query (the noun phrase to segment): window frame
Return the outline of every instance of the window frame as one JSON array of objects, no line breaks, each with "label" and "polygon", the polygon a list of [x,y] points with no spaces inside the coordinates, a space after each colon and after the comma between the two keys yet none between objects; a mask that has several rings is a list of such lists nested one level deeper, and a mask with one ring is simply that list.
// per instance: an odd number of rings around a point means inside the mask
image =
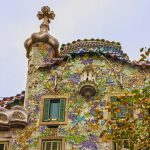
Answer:
[{"label": "window frame", "polygon": [[10,138],[0,138],[0,143],[6,143],[7,141],[8,145],[8,149],[6,150],[11,150],[12,148],[12,139]]},{"label": "window frame", "polygon": [[[68,123],[68,107],[69,95],[46,95],[42,96],[42,98],[40,110],[41,110],[40,113],[40,125],[53,125],[51,126],[56,125],[64,125]],[[64,98],[65,100],[65,106],[64,117],[64,121],[60,121],[56,120],[55,122],[55,120],[51,121],[43,121],[44,115],[44,104],[46,103],[44,103],[46,99],[55,100],[61,99]]]},{"label": "window frame", "polygon": [[[118,150],[118,144],[121,144],[121,149],[125,147],[122,146],[124,145],[124,141],[128,141],[129,147],[128,149],[132,148],[131,147],[131,141],[128,139],[120,139],[112,141],[112,150]],[[117,144],[116,149],[114,148],[114,144]],[[118,141],[121,141],[121,143],[118,143]],[[134,145],[133,146],[134,148]]]},{"label": "window frame", "polygon": [[[117,117],[113,117],[112,115],[112,111],[111,108],[112,110],[111,103],[111,97],[116,97],[114,96],[119,97],[119,96],[122,97],[126,97],[124,96],[130,97],[134,96],[131,94],[117,93],[111,93],[109,96],[110,108],[111,112],[110,110],[110,119],[113,121],[117,120]],[[132,117],[131,115],[130,119],[134,118],[134,104],[132,100]],[[127,117],[119,117],[118,116],[119,120],[123,120]]]},{"label": "window frame", "polygon": [[43,141],[58,141],[56,140],[61,141],[61,150],[65,150],[65,137],[59,136],[55,137],[49,136],[51,137],[42,138],[40,139],[39,144],[39,150],[44,150],[42,149]]}]

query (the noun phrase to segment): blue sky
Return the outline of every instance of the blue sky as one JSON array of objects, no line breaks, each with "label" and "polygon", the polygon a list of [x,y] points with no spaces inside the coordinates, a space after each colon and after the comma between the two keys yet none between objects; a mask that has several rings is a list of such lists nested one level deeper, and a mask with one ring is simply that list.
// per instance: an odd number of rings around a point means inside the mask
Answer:
[{"label": "blue sky", "polygon": [[37,19],[36,15],[43,5],[49,6],[55,12],[56,16],[54,21],[52,21],[50,28],[50,33],[59,40],[60,44],[70,42],[77,39],[92,38],[103,38],[107,40],[113,41],[117,41],[121,42],[124,52],[128,54],[131,60],[137,60],[140,54],[138,50],[142,47],[150,47],[150,21],[149,17],[150,11],[150,0],[31,0],[12,0],[14,1],[6,0],[1,0],[0,9],[0,44],[1,42],[0,51],[0,71],[1,69],[0,78],[0,97],[13,96],[25,89],[26,82],[27,68],[27,59],[25,55],[24,41],[33,33],[39,31],[39,26],[41,22]]}]

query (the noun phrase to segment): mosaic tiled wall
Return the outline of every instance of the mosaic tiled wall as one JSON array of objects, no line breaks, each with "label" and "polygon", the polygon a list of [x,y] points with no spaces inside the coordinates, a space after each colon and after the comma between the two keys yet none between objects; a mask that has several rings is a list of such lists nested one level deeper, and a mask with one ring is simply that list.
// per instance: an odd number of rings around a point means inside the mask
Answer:
[{"label": "mosaic tiled wall", "polygon": [[[33,48],[30,54],[29,63],[28,79],[26,91],[26,97],[25,106],[29,112],[29,123],[28,127],[23,130],[18,130],[14,131],[13,150],[27,149],[32,150],[37,150],[38,148],[40,138],[51,136],[64,136],[66,141],[65,148],[67,150],[111,150],[111,141],[107,135],[103,136],[106,128],[106,122],[108,122],[110,118],[110,103],[108,99],[109,94],[114,92],[121,93],[125,92],[129,90],[137,87],[141,87],[145,79],[148,78],[148,73],[145,72],[136,67],[133,68],[130,64],[122,64],[118,62],[108,59],[101,55],[91,54],[82,54],[77,56],[73,58],[71,56],[66,59],[59,64],[47,69],[39,69],[39,67],[52,62],[51,55],[52,51],[51,47],[45,44],[40,43],[39,45]],[[41,100],[41,96],[47,94],[53,95],[55,95],[70,93],[69,102],[68,125],[60,125],[58,129],[48,128],[45,126],[39,126],[40,108]],[[87,100],[78,93],[78,87],[80,80],[80,74],[85,66],[91,64],[95,70],[98,74],[97,81],[99,85],[98,92],[94,97],[89,100]]]}]

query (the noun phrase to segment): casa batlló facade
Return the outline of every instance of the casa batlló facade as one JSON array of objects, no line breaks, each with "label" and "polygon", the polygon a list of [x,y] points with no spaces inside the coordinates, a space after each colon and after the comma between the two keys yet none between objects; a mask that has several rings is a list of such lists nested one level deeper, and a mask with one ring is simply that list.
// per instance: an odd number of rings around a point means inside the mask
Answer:
[{"label": "casa batll\u00f3 facade", "polygon": [[[143,71],[144,67],[140,64],[135,62],[131,62],[126,54],[121,49],[120,43],[107,41],[103,39],[87,39],[74,41],[65,45],[63,44],[59,51],[59,41],[48,33],[50,21],[54,19],[55,15],[47,5],[38,12],[38,18],[43,21],[40,27],[40,32],[34,33],[25,42],[25,46],[27,53],[28,65],[28,69],[26,91],[21,94],[14,97],[1,100],[0,115],[0,150],[118,150],[122,149],[126,150],[133,149],[137,149],[135,145],[131,145],[129,139],[123,138],[118,139],[119,143],[110,138],[111,130],[109,131],[107,126],[108,122],[114,122],[118,117],[124,119],[128,114],[131,118],[138,117],[137,113],[138,111],[133,109],[132,96],[128,96],[132,98],[130,103],[123,105],[121,102],[122,98],[126,96],[126,91],[135,88],[141,88],[144,84],[146,78],[147,81],[150,77],[150,73]],[[120,111],[117,111],[116,106],[120,107]],[[106,129],[109,133],[105,133]]]}]

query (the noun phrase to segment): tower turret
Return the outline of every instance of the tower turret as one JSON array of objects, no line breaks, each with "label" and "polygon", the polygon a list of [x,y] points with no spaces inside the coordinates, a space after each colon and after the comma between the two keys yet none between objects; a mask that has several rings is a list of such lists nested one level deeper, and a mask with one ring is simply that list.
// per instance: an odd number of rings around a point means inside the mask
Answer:
[{"label": "tower turret", "polygon": [[59,53],[58,52],[59,43],[57,39],[52,36],[48,33],[49,29],[49,23],[54,19],[55,15],[53,11],[52,12],[48,6],[45,6],[40,9],[42,10],[38,12],[37,17],[38,17],[40,21],[41,20],[43,19],[43,21],[41,25],[40,26],[40,31],[36,33],[33,33],[30,38],[27,39],[24,44],[27,52],[27,54],[26,55],[28,59],[30,56],[30,52],[31,52],[33,47],[35,46],[39,46],[37,44],[41,42],[48,44],[51,47],[52,55],[53,53],[52,57],[58,57]]},{"label": "tower turret", "polygon": [[39,70],[39,68],[47,65],[53,63],[53,61],[59,59],[59,50],[58,52],[59,43],[57,39],[52,36],[48,33],[49,29],[49,23],[54,19],[55,15],[53,11],[52,12],[48,6],[45,6],[40,9],[42,10],[38,12],[37,17],[40,19],[38,20],[43,20],[40,26],[40,31],[36,33],[33,33],[30,38],[26,39],[25,43],[24,43],[26,50],[26,55],[28,59],[28,73],[26,89],[25,104],[25,106],[28,110],[28,104],[29,104],[31,100],[29,99],[33,99],[33,95],[36,95],[41,93],[42,92],[43,92],[44,87],[44,83],[42,79],[42,77],[44,73]]}]

